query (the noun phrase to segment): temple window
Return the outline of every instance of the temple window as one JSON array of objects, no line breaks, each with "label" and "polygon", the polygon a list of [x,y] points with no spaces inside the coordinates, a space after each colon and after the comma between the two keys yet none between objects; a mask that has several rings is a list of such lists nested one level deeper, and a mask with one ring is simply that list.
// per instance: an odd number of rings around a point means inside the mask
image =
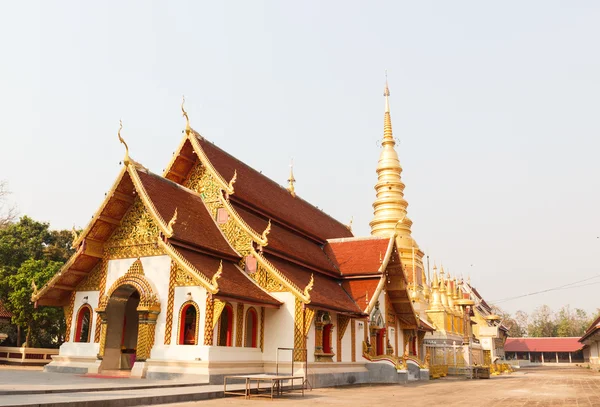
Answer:
[{"label": "temple window", "polygon": [[258,318],[256,310],[253,308],[249,308],[246,313],[245,332],[245,347],[250,347],[254,348],[257,347],[257,334]]},{"label": "temple window", "polygon": [[80,308],[77,314],[77,320],[75,334],[74,338],[74,342],[89,342],[90,340],[92,313],[92,309],[90,305],[84,303]]},{"label": "temple window", "polygon": [[197,304],[193,301],[188,301],[182,305],[179,315],[179,332],[178,345],[197,345],[198,343],[199,309]]},{"label": "temple window", "polygon": [[233,322],[234,318],[233,309],[230,304],[226,304],[220,316],[218,326],[218,337],[217,346],[233,346]]},{"label": "temple window", "polygon": [[315,362],[333,362],[333,356],[334,356],[332,344],[334,326],[331,321],[331,317],[328,311],[317,311],[317,316],[315,320]]}]

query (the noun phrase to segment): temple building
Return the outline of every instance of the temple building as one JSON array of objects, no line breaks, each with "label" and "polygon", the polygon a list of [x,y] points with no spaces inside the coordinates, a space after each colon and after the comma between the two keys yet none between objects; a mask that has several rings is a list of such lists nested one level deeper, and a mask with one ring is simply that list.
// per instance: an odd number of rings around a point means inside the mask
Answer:
[{"label": "temple building", "polygon": [[455,281],[435,273],[433,288],[426,280],[421,251],[411,236],[411,222],[406,215],[401,170],[392,133],[387,83],[385,89],[384,135],[379,163],[371,237],[355,237],[350,228],[297,196],[292,172],[287,189],[220,149],[192,129],[182,104],[186,125],[183,138],[163,175],[154,174],[130,156],[127,144],[118,132],[126,151],[122,169],[89,224],[72,242],[76,252],[52,279],[32,295],[37,306],[64,306],[67,324],[67,340],[45,370],[87,373],[126,371],[133,377],[164,378],[194,375],[212,383],[222,383],[222,375],[273,372],[276,360],[296,361],[299,369],[308,364],[308,377],[313,387],[358,383],[397,382],[430,378],[424,338],[438,328],[460,340],[465,336],[469,301],[461,297]]}]

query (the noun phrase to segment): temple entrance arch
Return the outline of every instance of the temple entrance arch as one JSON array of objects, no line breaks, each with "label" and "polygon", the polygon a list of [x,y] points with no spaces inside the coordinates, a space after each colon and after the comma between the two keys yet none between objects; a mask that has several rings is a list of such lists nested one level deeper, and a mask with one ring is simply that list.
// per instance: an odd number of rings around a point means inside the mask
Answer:
[{"label": "temple entrance arch", "polygon": [[149,281],[145,278],[143,269],[140,259],[137,259],[126,273],[116,281],[101,299],[97,312],[101,320],[101,329],[100,346],[98,358],[102,360],[100,370],[130,370],[135,362],[143,362],[148,359],[154,343],[156,319],[160,311],[160,303]]}]

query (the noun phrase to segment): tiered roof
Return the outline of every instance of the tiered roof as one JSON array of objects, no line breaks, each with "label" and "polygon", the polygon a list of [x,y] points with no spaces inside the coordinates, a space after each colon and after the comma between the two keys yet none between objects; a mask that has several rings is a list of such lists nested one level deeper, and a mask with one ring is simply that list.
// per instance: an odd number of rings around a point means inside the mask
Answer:
[{"label": "tiered roof", "polygon": [[[154,174],[126,156],[125,166],[92,222],[75,242],[78,251],[56,276],[32,298],[41,305],[64,305],[72,291],[100,261],[103,245],[114,232],[129,209],[139,198],[158,226],[161,238],[155,243],[160,247],[217,297],[228,298],[274,306],[281,304],[261,288],[237,265],[241,258],[228,241],[207,209],[200,194],[184,187],[195,165],[202,165],[211,175],[223,194],[219,198],[233,218],[254,239],[251,251],[261,263],[277,274],[282,282],[311,306],[359,316],[370,312],[387,279],[394,282],[388,291],[395,309],[408,324],[419,325],[406,290],[406,277],[402,269],[394,237],[354,238],[349,228],[206,140],[189,127],[163,177]],[[87,265],[80,265],[81,259],[88,261]],[[362,296],[370,296],[367,304]]]}]

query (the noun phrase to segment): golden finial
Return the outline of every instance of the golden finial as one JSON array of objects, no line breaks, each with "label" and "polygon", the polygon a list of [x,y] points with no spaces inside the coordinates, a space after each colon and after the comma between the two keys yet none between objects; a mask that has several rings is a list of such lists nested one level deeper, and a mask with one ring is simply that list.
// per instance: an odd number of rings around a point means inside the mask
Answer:
[{"label": "golden finial", "polygon": [[263,232],[261,236],[262,240],[265,241],[267,240],[267,237],[271,230],[271,221],[269,218],[268,224],[266,228]]},{"label": "golden finial", "polygon": [[72,246],[74,249],[74,244],[77,240],[79,236],[78,235],[76,228],[75,230],[75,226],[74,224],[71,231],[72,239],[73,237]]},{"label": "golden finial", "polygon": [[176,207],[173,215],[170,221],[168,222],[167,229],[171,236],[173,235],[173,227],[176,222],[178,213],[178,209]]},{"label": "golden finial", "polygon": [[304,296],[309,298],[310,296],[310,291],[312,291],[314,284],[314,276],[311,272],[311,277],[308,284],[304,289],[304,293],[303,291]]},{"label": "golden finial", "polygon": [[32,279],[31,283],[31,287],[33,291],[33,295],[36,295],[38,291],[38,288],[36,284],[35,283],[34,279]]},{"label": "golden finial", "polygon": [[290,175],[288,181],[288,185],[287,189],[294,198],[296,196],[295,191],[295,187],[294,185],[296,181],[293,174],[293,160],[292,158],[290,165]]},{"label": "golden finial", "polygon": [[231,192],[230,194],[233,194],[234,192],[233,186],[237,179],[237,170],[234,170],[234,173],[231,180],[229,181],[228,188]]},{"label": "golden finial", "polygon": [[389,89],[388,82],[387,69],[385,72],[386,81],[385,83],[384,94],[383,94],[385,98],[385,112],[388,113],[390,112],[389,101],[390,92]]},{"label": "golden finial", "polygon": [[122,124],[122,120],[120,120],[120,126],[118,132],[118,137],[120,142],[125,146],[126,152],[125,157],[123,161],[125,165],[128,165],[130,162],[128,145],[127,144],[124,140],[121,135],[121,131],[123,127]]},{"label": "golden finial", "polygon": [[185,96],[182,97],[182,101],[181,108],[183,117],[185,117],[186,121],[186,130],[185,128],[186,134],[188,134],[191,132],[191,129],[188,115],[185,109],[184,110]]},{"label": "golden finial", "polygon": [[353,219],[353,215],[350,220],[348,226],[347,224],[347,228],[351,233],[352,231]]},{"label": "golden finial", "polygon": [[221,278],[223,267],[223,262],[221,259],[219,267],[217,271],[213,276],[211,280],[211,284],[215,287],[218,288],[218,282],[217,280]]}]

